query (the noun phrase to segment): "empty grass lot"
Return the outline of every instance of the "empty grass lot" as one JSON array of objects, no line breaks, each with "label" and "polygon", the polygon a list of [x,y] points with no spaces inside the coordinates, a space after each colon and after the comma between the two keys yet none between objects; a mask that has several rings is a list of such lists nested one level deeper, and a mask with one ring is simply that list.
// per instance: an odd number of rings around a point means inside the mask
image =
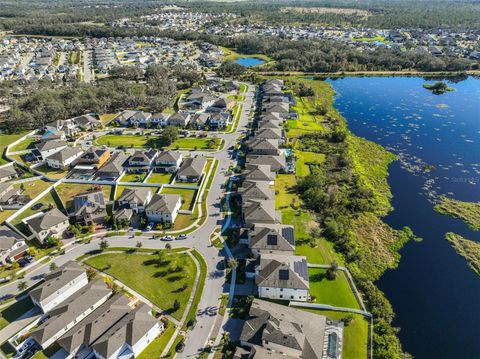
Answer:
[{"label": "empty grass lot", "polygon": [[163,184],[167,184],[171,183],[172,178],[172,174],[168,173],[152,173],[148,178],[146,182],[146,183]]},{"label": "empty grass lot", "polygon": [[[63,183],[55,187],[58,195],[62,201],[66,208],[70,208],[72,204],[73,198],[78,194],[92,190],[96,188],[96,186],[89,185],[85,184],[77,184]],[[105,201],[109,201],[111,196],[112,186],[100,186],[104,195]]]},{"label": "empty grass lot", "polygon": [[[62,204],[57,201],[54,197],[52,191],[51,191],[41,198],[34,204],[30,206],[19,215],[12,221],[12,224],[16,225],[21,224],[22,219],[26,218],[36,213],[47,210],[48,209],[50,205],[54,207],[62,208]],[[36,210],[32,209],[37,203],[40,203],[44,205],[40,208]]]},{"label": "empty grass lot", "polygon": [[170,188],[163,188],[161,192],[163,194],[177,194],[181,196],[182,200],[182,204],[181,209],[184,210],[190,210],[193,204],[192,202],[193,202],[195,195],[196,190],[192,189]]},{"label": "empty grass lot", "polygon": [[0,154],[1,152],[0,161],[0,165],[3,164],[7,163],[7,159],[6,161],[3,156],[5,151],[5,148],[13,142],[24,136],[24,135],[29,132],[20,132],[22,133],[12,134],[2,134],[0,137]]},{"label": "empty grass lot", "polygon": [[120,182],[128,182],[132,183],[136,182],[138,183],[142,183],[147,174],[148,173],[126,173],[120,178]]},{"label": "empty grass lot", "polygon": [[309,175],[310,171],[309,164],[318,164],[322,163],[325,159],[325,155],[320,153],[308,152],[297,150],[295,150],[296,162],[296,175],[299,177],[303,177]]},{"label": "empty grass lot", "polygon": [[66,170],[59,169],[55,169],[51,168],[45,164],[44,164],[34,169],[42,173],[48,177],[54,179],[60,179],[66,176],[67,172]]},{"label": "empty grass lot", "polygon": [[314,303],[326,304],[341,307],[360,309],[360,307],[349,284],[346,276],[344,272],[340,270],[336,270],[336,278],[332,280],[327,279],[327,270],[320,268],[309,268],[308,270],[310,282],[310,294],[315,297]]},{"label": "empty grass lot", "polygon": [[[139,148],[149,147],[149,141],[157,139],[157,136],[137,135],[127,135],[123,134],[121,135],[107,135],[97,138],[93,143],[98,146],[102,146],[105,145],[111,147],[117,147],[121,146]],[[211,138],[203,138],[187,137],[185,138],[179,138],[167,148],[173,149],[178,148],[189,150],[197,149],[200,150],[205,150],[210,149],[209,145]]]},{"label": "empty grass lot", "polygon": [[[171,315],[178,320],[182,317],[191,294],[197,269],[195,263],[187,253],[178,253],[161,250],[161,257],[155,254],[133,253],[112,253],[99,255],[86,260],[85,263],[112,276],[143,296],[163,310],[171,311]],[[173,313],[174,300],[178,300],[181,308]],[[182,288],[186,285],[185,289]]]},{"label": "empty grass lot", "polygon": [[179,138],[168,148],[173,149],[179,148],[182,149],[193,149],[204,150],[213,149],[209,146],[211,138],[203,138],[187,137],[185,138]]},{"label": "empty grass lot", "polygon": [[21,150],[33,149],[34,147],[34,143],[38,142],[37,141],[30,137],[28,137],[16,145],[10,148],[10,152],[23,151]]}]

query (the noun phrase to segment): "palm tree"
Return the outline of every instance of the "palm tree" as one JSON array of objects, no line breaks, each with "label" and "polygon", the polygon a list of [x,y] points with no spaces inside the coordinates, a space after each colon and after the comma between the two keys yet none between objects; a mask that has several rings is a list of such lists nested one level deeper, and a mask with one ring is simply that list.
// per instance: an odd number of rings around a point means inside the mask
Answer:
[{"label": "palm tree", "polygon": [[52,271],[58,268],[59,267],[55,264],[57,263],[52,262],[50,265],[50,271]]},{"label": "palm tree", "polygon": [[27,283],[24,281],[22,281],[18,283],[17,287],[19,291],[23,291],[27,289],[28,287]]},{"label": "palm tree", "polygon": [[228,261],[228,267],[234,269],[232,268],[237,268],[238,266],[238,261],[235,259],[233,258]]}]

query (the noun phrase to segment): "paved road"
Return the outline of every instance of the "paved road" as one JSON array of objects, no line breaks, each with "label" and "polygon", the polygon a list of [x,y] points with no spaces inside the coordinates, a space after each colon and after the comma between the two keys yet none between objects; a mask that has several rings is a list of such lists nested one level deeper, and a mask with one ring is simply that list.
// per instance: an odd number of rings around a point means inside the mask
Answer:
[{"label": "paved road", "polygon": [[[238,130],[230,134],[219,134],[226,142],[224,149],[216,152],[205,153],[214,156],[219,162],[218,169],[207,198],[207,206],[208,218],[202,226],[188,235],[188,239],[180,241],[171,242],[172,247],[193,247],[201,253],[207,264],[207,276],[201,299],[198,306],[197,323],[194,329],[187,333],[185,341],[186,347],[182,353],[177,354],[176,358],[191,358],[198,357],[208,341],[217,316],[219,300],[224,290],[225,276],[224,270],[220,269],[223,259],[218,250],[210,244],[209,237],[217,226],[221,226],[223,221],[221,209],[220,200],[224,193],[224,187],[227,171],[232,162],[227,150],[231,146],[235,144],[240,134],[246,131],[251,107],[254,101],[254,87],[249,85],[249,89],[245,96],[243,112],[239,120]],[[153,240],[145,235],[137,237],[121,236],[107,238],[110,246],[121,247],[134,247],[137,241],[141,241],[144,248],[160,249],[165,247],[165,243],[158,240]],[[76,244],[66,248],[66,253],[52,260],[59,266],[84,254],[98,248],[98,238],[87,244]],[[35,284],[42,279],[45,274],[49,272],[50,263],[39,266],[25,276],[23,280],[30,286]],[[18,294],[17,282],[0,287],[3,294]]]},{"label": "paved road", "polygon": [[83,52],[83,68],[84,82],[89,83],[93,80],[92,67],[91,68],[92,62],[92,56],[91,51],[86,50],[84,51]]}]

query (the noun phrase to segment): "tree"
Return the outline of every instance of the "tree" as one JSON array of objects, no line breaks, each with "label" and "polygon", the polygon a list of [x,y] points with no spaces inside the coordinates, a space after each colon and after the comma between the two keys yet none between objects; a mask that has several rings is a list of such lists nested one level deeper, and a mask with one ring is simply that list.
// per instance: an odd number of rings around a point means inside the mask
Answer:
[{"label": "tree", "polygon": [[107,240],[101,240],[99,244],[99,247],[101,251],[102,251],[106,250],[109,246],[109,244]]},{"label": "tree", "polygon": [[235,259],[233,258],[228,260],[228,268],[232,268],[231,269],[239,267],[238,266],[238,261]]},{"label": "tree", "polygon": [[327,270],[327,279],[332,280],[334,280],[336,277],[336,272],[338,269],[338,263],[335,261],[333,261],[330,265],[330,266]]},{"label": "tree", "polygon": [[173,306],[173,310],[174,312],[179,310],[181,306],[180,302],[176,299],[175,300]]},{"label": "tree", "polygon": [[142,246],[143,246],[141,241],[137,241],[136,246],[136,248],[142,248]]},{"label": "tree", "polygon": [[24,281],[20,281],[17,286],[17,287],[19,291],[23,291],[27,289],[28,287],[27,283]]},{"label": "tree", "polygon": [[87,267],[86,270],[87,277],[88,281],[90,281],[95,277],[97,276],[97,271],[90,267]]},{"label": "tree", "polygon": [[229,61],[222,63],[220,67],[217,70],[217,72],[220,76],[225,77],[229,77],[236,78],[242,75],[246,72],[246,68],[243,66],[233,61]]},{"label": "tree", "polygon": [[165,246],[165,248],[169,251],[171,251],[172,247],[170,243],[167,243]]},{"label": "tree", "polygon": [[166,147],[171,145],[177,140],[178,136],[178,130],[176,127],[172,126],[167,126],[162,132],[158,139],[158,145],[155,147]]},{"label": "tree", "polygon": [[55,262],[52,262],[50,265],[50,271],[52,271],[58,268],[58,267]]},{"label": "tree", "polygon": [[46,238],[46,242],[45,242],[48,247],[56,247],[60,245],[61,241],[57,238],[52,236],[49,236]]}]

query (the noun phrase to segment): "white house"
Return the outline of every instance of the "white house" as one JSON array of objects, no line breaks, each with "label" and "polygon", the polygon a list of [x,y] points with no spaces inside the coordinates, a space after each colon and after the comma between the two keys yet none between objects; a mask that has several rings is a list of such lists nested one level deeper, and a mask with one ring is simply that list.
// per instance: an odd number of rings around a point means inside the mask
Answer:
[{"label": "white house", "polygon": [[83,152],[79,147],[67,147],[53,154],[46,158],[47,165],[52,168],[59,169],[65,169],[69,167],[73,162],[82,156]]},{"label": "white house", "polygon": [[307,301],[309,298],[309,281],[307,263],[306,257],[290,255],[270,254],[261,254],[260,263],[255,269],[255,282],[258,287],[258,294],[260,298],[264,298],[280,300]]},{"label": "white house", "polygon": [[155,194],[150,202],[146,208],[146,214],[149,221],[154,222],[174,223],[176,217],[180,209],[182,204],[180,195],[172,194]]},{"label": "white house", "polygon": [[29,296],[34,304],[41,308],[44,313],[48,312],[71,296],[73,294],[88,284],[88,279],[85,269],[74,261],[69,261],[48,274],[47,275],[43,283],[29,292]]},{"label": "white house", "polygon": [[45,159],[51,155],[67,147],[67,143],[64,141],[50,140],[52,141],[46,141],[35,144],[35,146],[37,150],[40,154],[43,159]]},{"label": "white house", "polygon": [[152,193],[149,188],[141,187],[136,188],[125,188],[122,193],[118,200],[119,205],[130,208],[136,213],[141,213],[145,212],[146,207],[152,199]]},{"label": "white house", "polygon": [[19,235],[15,232],[9,228],[5,226],[0,226],[0,266],[8,262],[14,262],[25,254],[28,248],[24,239]]},{"label": "white house", "polygon": [[27,226],[34,236],[42,243],[47,237],[52,236],[61,239],[63,235],[67,230],[69,226],[69,222],[68,217],[56,208],[54,208],[49,211],[45,213],[36,214],[27,218],[23,219],[23,223]]}]

